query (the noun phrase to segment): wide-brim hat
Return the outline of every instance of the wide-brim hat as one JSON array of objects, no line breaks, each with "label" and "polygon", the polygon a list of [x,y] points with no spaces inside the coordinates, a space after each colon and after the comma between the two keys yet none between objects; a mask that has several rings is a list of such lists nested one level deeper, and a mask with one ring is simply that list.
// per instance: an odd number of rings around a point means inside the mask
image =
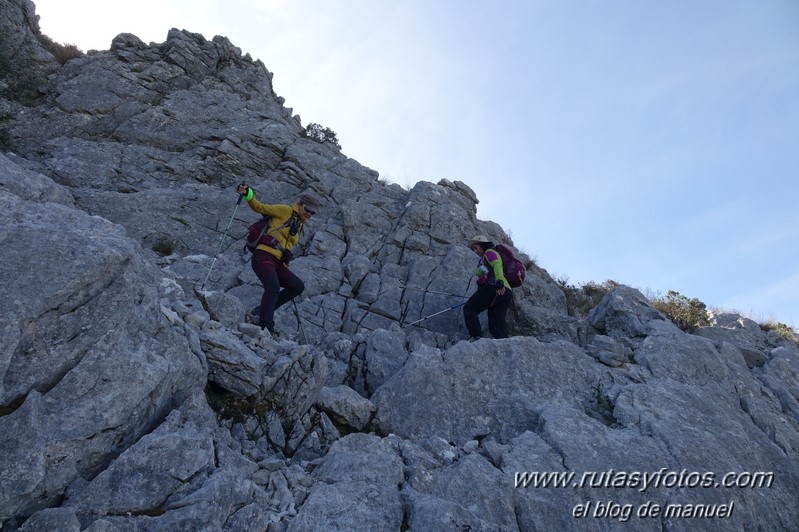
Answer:
[{"label": "wide-brim hat", "polygon": [[477,243],[485,244],[486,243],[491,243],[492,241],[490,238],[484,235],[475,235],[469,242],[469,247]]},{"label": "wide-brim hat", "polygon": [[299,202],[306,206],[311,208],[318,209],[321,207],[321,203],[319,199],[313,195],[309,193],[303,193],[298,197]]}]

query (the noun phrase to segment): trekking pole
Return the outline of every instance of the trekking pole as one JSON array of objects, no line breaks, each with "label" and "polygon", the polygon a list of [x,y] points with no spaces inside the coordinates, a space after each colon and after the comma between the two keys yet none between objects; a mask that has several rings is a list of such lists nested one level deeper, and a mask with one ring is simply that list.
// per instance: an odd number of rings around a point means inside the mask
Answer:
[{"label": "trekking pole", "polygon": [[433,317],[447,312],[458,308],[464,306],[467,302],[463,302],[448,308],[422,318],[413,322],[405,324],[401,324],[400,327],[402,328],[414,325]]},{"label": "trekking pole", "polygon": [[297,319],[298,323],[298,329],[300,330],[304,340],[305,344],[308,344],[307,336],[306,336],[300,315],[296,301],[297,300],[292,300],[293,302],[295,315]]},{"label": "trekking pole", "polygon": [[229,231],[238,208],[244,196],[245,195],[240,195],[237,201],[232,214],[218,246],[216,253],[213,258],[211,265],[203,283],[200,288],[202,291],[209,278],[218,256],[221,250],[228,231]]},{"label": "trekking pole", "polygon": [[426,293],[444,295],[453,297],[464,298],[470,297],[466,295],[461,295],[457,294],[430,290],[426,290],[422,288],[412,287],[403,285],[399,285],[400,288],[409,290],[413,290],[422,292]]}]

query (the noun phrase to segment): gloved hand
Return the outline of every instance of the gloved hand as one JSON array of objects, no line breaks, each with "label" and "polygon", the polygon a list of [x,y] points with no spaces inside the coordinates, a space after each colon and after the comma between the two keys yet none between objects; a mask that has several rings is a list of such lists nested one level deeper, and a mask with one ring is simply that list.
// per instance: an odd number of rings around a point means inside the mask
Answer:
[{"label": "gloved hand", "polygon": [[505,294],[506,290],[504,283],[502,280],[498,280],[496,284],[497,289],[496,291],[497,295],[501,296]]},{"label": "gloved hand", "polygon": [[248,194],[250,189],[249,188],[246,184],[243,183],[237,186],[237,193],[240,195],[246,195]]}]

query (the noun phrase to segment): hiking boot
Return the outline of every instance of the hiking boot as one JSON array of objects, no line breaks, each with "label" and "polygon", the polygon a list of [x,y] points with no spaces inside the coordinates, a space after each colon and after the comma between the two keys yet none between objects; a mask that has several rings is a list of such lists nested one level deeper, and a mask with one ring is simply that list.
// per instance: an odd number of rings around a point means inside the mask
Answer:
[{"label": "hiking boot", "polygon": [[260,332],[260,338],[265,339],[274,339],[275,335],[274,333],[267,328],[263,326]]},{"label": "hiking boot", "polygon": [[256,306],[245,313],[245,322],[253,324],[259,324],[260,314],[260,306]]}]

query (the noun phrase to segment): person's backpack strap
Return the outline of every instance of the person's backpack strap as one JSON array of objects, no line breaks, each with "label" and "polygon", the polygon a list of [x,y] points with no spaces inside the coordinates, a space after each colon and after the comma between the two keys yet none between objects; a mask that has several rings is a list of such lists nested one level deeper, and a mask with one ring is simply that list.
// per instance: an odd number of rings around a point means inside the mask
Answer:
[{"label": "person's backpack strap", "polygon": [[296,212],[292,210],[292,216],[284,223],[278,227],[270,231],[268,229],[271,223],[271,215],[262,215],[261,219],[255,222],[248,227],[248,236],[245,245],[245,251],[254,252],[259,243],[267,243],[263,241],[269,236],[273,241],[267,244],[281,251],[285,250],[283,246],[278,242],[276,238],[271,235],[290,225],[295,216],[298,216]]},{"label": "person's backpack strap", "polygon": [[304,228],[304,224],[303,224],[299,214],[297,211],[292,210],[292,214],[285,224],[280,227],[290,226],[290,235],[302,234]]}]

